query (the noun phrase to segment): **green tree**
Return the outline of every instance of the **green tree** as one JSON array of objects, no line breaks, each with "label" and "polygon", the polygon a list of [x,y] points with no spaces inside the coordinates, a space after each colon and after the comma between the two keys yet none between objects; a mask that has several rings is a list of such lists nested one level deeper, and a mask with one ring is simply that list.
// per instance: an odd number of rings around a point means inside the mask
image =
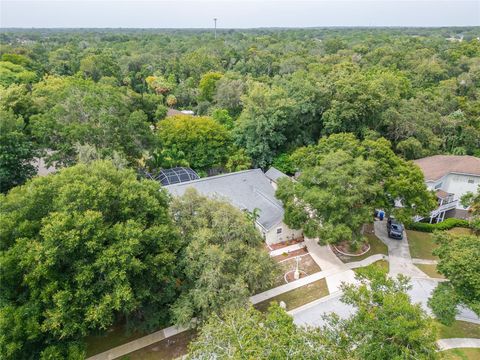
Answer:
[{"label": "green tree", "polygon": [[165,106],[161,104],[159,104],[156,109],[155,111],[155,115],[154,119],[158,121],[163,119],[167,116],[168,110],[169,109]]},{"label": "green tree", "polygon": [[396,148],[397,152],[401,154],[405,159],[410,160],[417,159],[423,157],[424,151],[421,143],[416,138],[410,137],[410,138],[403,140],[398,143]]},{"label": "green tree", "polygon": [[254,164],[258,166],[265,167],[273,161],[274,156],[284,148],[287,140],[287,132],[289,128],[294,101],[288,98],[284,90],[278,87],[272,88],[260,83],[254,83],[249,93],[248,97],[244,97],[244,108],[239,118],[236,123],[235,134],[237,144],[245,148],[248,154],[254,160]]},{"label": "green tree", "polygon": [[22,184],[29,178],[36,174],[36,170],[32,163],[33,159],[36,155],[36,151],[33,143],[24,132],[24,123],[21,117],[15,116],[12,110],[8,111],[0,108],[0,190],[3,194],[13,187]]},{"label": "green tree", "polygon": [[217,72],[209,72],[204,74],[200,80],[199,85],[199,96],[200,100],[203,100],[211,102],[213,101],[213,97],[216,91],[217,82],[221,79],[223,75]]},{"label": "green tree", "polygon": [[34,82],[37,80],[37,76],[35,72],[30,71],[21,65],[15,64],[9,61],[0,61],[0,85],[7,87],[12,84],[16,83],[29,84]]},{"label": "green tree", "polygon": [[412,304],[406,291],[409,287],[407,278],[401,276],[396,279],[389,278],[385,272],[379,269],[373,268],[356,276],[360,283],[356,285],[343,285],[342,302],[354,307],[357,311],[347,319],[341,319],[331,314],[324,329],[325,336],[335,343],[343,343],[344,352],[353,357],[364,360],[389,359],[437,359],[436,330],[433,319],[428,316],[419,304]]},{"label": "green tree", "polygon": [[69,76],[74,74],[78,71],[79,63],[76,55],[73,49],[64,47],[56,49],[48,54],[48,60],[47,69],[50,74],[55,75],[64,75]]},{"label": "green tree", "polygon": [[[480,272],[480,237],[472,235],[467,235],[457,236],[442,232],[434,235],[434,240],[439,246],[433,253],[439,257],[437,268],[439,272],[448,278],[458,301],[465,304],[478,314],[480,314],[480,279],[478,275]],[[435,293],[434,296],[440,296],[441,294]]]},{"label": "green tree", "polygon": [[246,85],[244,80],[240,79],[231,79],[227,76],[223,76],[216,84],[216,91],[214,97],[214,103],[221,108],[227,109],[231,114],[237,116],[241,112],[242,106],[242,97],[246,90]]},{"label": "green tree", "polygon": [[199,195],[195,190],[189,189],[183,196],[174,199],[171,206],[171,211],[186,246],[182,258],[181,263],[184,280],[181,287],[182,293],[171,309],[176,323],[187,324],[196,316],[198,322],[202,322],[210,315],[227,308],[236,308],[246,305],[249,296],[273,285],[277,269],[276,264],[262,248],[263,240],[257,230],[242,212],[225,201],[207,198]]},{"label": "green tree", "polygon": [[114,150],[133,164],[141,157],[143,151],[150,146],[154,136],[149,126],[146,114],[140,110],[132,112],[130,108],[131,100],[120,89],[88,80],[73,78],[62,78],[50,77],[43,82],[35,85],[33,92],[33,97],[39,113],[30,117],[31,132],[41,146],[53,150],[47,160],[56,162],[58,166],[74,164],[76,160],[75,144],[89,144],[96,147],[102,158],[112,156]]},{"label": "green tree", "polygon": [[144,180],[138,181],[134,170],[117,170],[110,162],[100,161],[88,165],[81,164],[62,170],[57,174],[36,178],[12,190],[0,200],[0,235],[1,245],[0,262],[2,270],[0,277],[0,329],[1,333],[0,350],[4,359],[80,359],[85,357],[79,340],[92,332],[105,330],[122,320],[137,328],[151,329],[168,321],[167,305],[174,299],[176,286],[175,269],[180,243],[168,212],[168,197],[155,181]]},{"label": "green tree", "polygon": [[452,325],[458,312],[458,307],[459,301],[457,296],[451,284],[447,282],[443,282],[438,284],[428,301],[428,305],[439,322],[447,326]]},{"label": "green tree", "polygon": [[223,109],[214,109],[211,116],[216,121],[223,125],[228,129],[232,129],[234,125],[234,121],[232,117],[229,114],[227,110]]},{"label": "green tree", "polygon": [[188,359],[208,359],[212,358],[225,359],[268,359],[272,360],[283,359],[321,359],[330,360],[344,358],[342,353],[323,347],[322,338],[318,330],[314,329],[303,329],[295,326],[291,317],[282,309],[278,305],[272,304],[266,313],[262,313],[251,307],[242,307],[225,312],[222,316],[212,315],[206,324],[202,327],[198,338],[190,345]]},{"label": "green tree", "polygon": [[462,196],[461,200],[461,204],[468,209],[471,214],[470,223],[471,228],[477,235],[480,234],[480,184],[476,193],[468,192]]},{"label": "green tree", "polygon": [[341,301],[354,307],[357,311],[348,318],[341,319],[333,313],[325,315],[326,324],[318,328],[305,328],[295,326],[291,317],[276,304],[272,304],[265,314],[251,308],[239,308],[212,315],[201,329],[198,338],[189,346],[189,359],[229,358],[238,359],[322,359],[330,360],[345,359],[353,360],[388,359],[439,359],[436,344],[436,328],[432,319],[424,312],[419,304],[412,304],[406,292],[409,286],[406,278],[390,279],[383,271],[372,269],[359,276],[359,285],[343,285],[344,292]]},{"label": "green tree", "polygon": [[80,61],[80,65],[79,70],[85,78],[90,78],[97,82],[103,77],[118,77],[120,73],[120,69],[117,63],[112,55],[108,54],[93,54],[85,57]]},{"label": "green tree", "polygon": [[233,149],[225,165],[225,167],[229,172],[233,172],[245,170],[250,169],[252,165],[252,160],[246,153],[244,149],[238,149],[234,150]]},{"label": "green tree", "polygon": [[232,142],[230,134],[225,127],[209,117],[203,117],[183,115],[176,115],[160,121],[157,126],[157,135],[161,149],[175,149],[182,152],[190,166],[196,170],[203,171],[207,171],[212,168],[221,166],[225,164],[228,158]]},{"label": "green tree", "polygon": [[[435,207],[435,199],[425,186],[423,176],[419,168],[395,155],[390,147],[390,143],[384,139],[358,141],[352,134],[337,134],[320,140],[318,145],[298,149],[292,156],[292,161],[301,174],[296,183],[285,179],[280,181],[277,195],[285,205],[285,222],[296,229],[302,228],[307,236],[320,238],[321,242],[332,243],[346,240],[355,245],[361,241],[363,224],[370,222],[374,208],[383,208],[393,213],[403,221],[409,221],[416,214],[425,214]],[[400,201],[403,207],[395,208],[395,201]]]}]

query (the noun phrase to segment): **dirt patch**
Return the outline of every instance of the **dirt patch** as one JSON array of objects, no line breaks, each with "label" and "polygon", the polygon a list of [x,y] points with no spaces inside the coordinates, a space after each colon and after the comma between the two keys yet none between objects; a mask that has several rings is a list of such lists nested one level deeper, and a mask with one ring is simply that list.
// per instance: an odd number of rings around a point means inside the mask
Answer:
[{"label": "dirt patch", "polygon": [[[291,258],[288,258],[280,263],[281,273],[278,277],[276,282],[276,286],[282,285],[286,283],[284,277],[287,272],[291,271],[289,282],[294,281],[293,276],[293,272],[296,267],[296,261],[295,257]],[[303,271],[307,274],[301,274],[301,278],[312,274],[321,271],[321,269],[309,254],[300,257],[299,270]]]},{"label": "dirt patch", "polygon": [[280,249],[285,247],[303,242],[304,240],[303,236],[296,239],[290,240],[288,240],[284,242],[273,244],[267,245],[267,247],[270,251]]},{"label": "dirt patch", "polygon": [[369,250],[369,246],[368,242],[361,244],[358,248],[354,249],[353,249],[348,241],[343,241],[339,243],[332,246],[331,247],[338,252],[353,256],[362,254]]},{"label": "dirt patch", "polygon": [[282,254],[271,258],[276,262],[280,262],[284,260],[289,259],[293,257],[304,255],[308,254],[308,251],[305,246],[304,248],[300,249],[287,253]]}]

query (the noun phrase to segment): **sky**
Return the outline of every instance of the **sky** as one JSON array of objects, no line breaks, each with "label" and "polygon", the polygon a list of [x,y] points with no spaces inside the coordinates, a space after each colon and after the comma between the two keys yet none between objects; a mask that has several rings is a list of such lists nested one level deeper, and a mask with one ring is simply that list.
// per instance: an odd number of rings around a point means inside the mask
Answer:
[{"label": "sky", "polygon": [[179,0],[173,1],[153,0],[0,0],[0,27],[53,28],[76,28],[80,27],[113,28],[207,28],[213,27],[213,17],[218,18],[218,28],[291,27],[358,26],[480,26],[480,0],[375,0],[252,0]]}]

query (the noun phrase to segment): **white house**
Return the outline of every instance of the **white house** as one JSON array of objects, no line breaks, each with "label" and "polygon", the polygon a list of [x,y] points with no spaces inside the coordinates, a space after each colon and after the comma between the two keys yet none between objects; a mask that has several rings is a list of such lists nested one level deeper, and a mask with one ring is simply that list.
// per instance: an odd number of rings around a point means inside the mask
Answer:
[{"label": "white house", "polygon": [[424,175],[427,187],[435,191],[438,199],[439,207],[432,212],[430,216],[430,222],[437,222],[442,221],[447,217],[466,218],[468,215],[467,209],[460,204],[460,198],[468,192],[476,192],[480,182],[480,158],[472,156],[436,155],[420,159],[414,161],[421,169]]},{"label": "white house", "polygon": [[290,229],[283,221],[284,211],[282,204],[275,196],[276,182],[279,177],[288,176],[275,169],[271,169],[264,174],[260,168],[242,171],[198,179],[169,185],[164,187],[173,195],[180,196],[185,192],[187,188],[194,188],[201,194],[206,196],[226,199],[239,209],[252,212],[256,209],[260,211],[259,216],[256,221],[256,225],[262,234],[267,244],[273,244],[301,237],[303,231]]}]

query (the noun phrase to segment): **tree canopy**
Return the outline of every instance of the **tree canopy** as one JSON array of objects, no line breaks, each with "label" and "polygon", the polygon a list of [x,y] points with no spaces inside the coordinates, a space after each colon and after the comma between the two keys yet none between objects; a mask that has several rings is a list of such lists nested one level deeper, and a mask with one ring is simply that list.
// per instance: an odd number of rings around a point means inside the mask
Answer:
[{"label": "tree canopy", "polygon": [[432,319],[424,312],[419,304],[412,304],[406,292],[409,286],[406,278],[390,279],[383,271],[371,269],[358,276],[358,285],[345,285],[341,301],[354,307],[356,311],[350,317],[342,319],[331,313],[325,315],[325,324],[317,328],[297,327],[290,316],[274,302],[265,314],[251,308],[230,309],[221,315],[213,314],[201,329],[198,337],[190,346],[188,359],[223,358],[246,359],[254,358],[265,359],[350,359],[354,360],[387,359],[439,359],[436,344],[436,328]]},{"label": "tree canopy", "polygon": [[49,161],[54,161],[59,165],[70,165],[75,163],[76,154],[74,146],[78,143],[82,145],[88,144],[96,147],[103,156],[111,156],[115,150],[128,159],[131,163],[140,158],[144,149],[151,143],[153,136],[148,124],[146,114],[141,110],[135,110],[131,104],[131,100],[121,89],[88,80],[73,78],[64,78],[50,77],[34,86],[32,94],[38,113],[30,117],[31,130],[34,138],[45,148],[52,150]]},{"label": "tree canopy", "polygon": [[7,111],[0,108],[0,192],[5,192],[15,186],[23,184],[29,178],[36,174],[36,170],[32,162],[34,157],[37,153],[34,144],[24,132],[25,125],[23,119],[14,115],[13,110]]},{"label": "tree canopy", "polygon": [[[419,168],[395,155],[388,141],[383,139],[359,141],[353,134],[337,134],[321,139],[317,145],[298,149],[290,156],[295,168],[302,173],[295,182],[286,179],[280,180],[276,196],[283,201],[285,208],[285,222],[294,229],[302,228],[307,236],[320,238],[321,242],[332,243],[346,240],[354,244],[362,239],[362,228],[364,224],[370,222],[375,208],[384,208],[403,221],[409,221],[414,214],[426,214],[435,207],[434,197],[426,188],[422,174]],[[395,202],[400,202],[402,207],[395,207]]]},{"label": "tree canopy", "polygon": [[190,167],[196,170],[205,171],[215,167],[220,167],[225,164],[228,158],[232,144],[230,133],[225,127],[209,117],[203,117],[183,115],[178,115],[169,117],[159,122],[157,134],[159,142],[159,146],[164,149],[175,149],[183,154]]},{"label": "tree canopy", "polygon": [[180,242],[168,211],[168,199],[164,190],[160,191],[158,183],[146,180],[138,181],[133,170],[117,170],[111,163],[99,161],[88,165],[80,164],[53,175],[32,179],[22,186],[16,187],[0,199],[0,235],[1,245],[0,262],[2,270],[0,275],[1,319],[0,324],[2,336],[0,343],[2,355],[7,359],[27,359],[31,358],[54,359],[80,359],[84,357],[80,339],[96,330],[105,330],[121,319],[136,327],[153,328],[168,321],[168,311],[162,311],[175,297],[176,280],[175,271]]},{"label": "tree canopy", "polygon": [[245,214],[225,201],[205,198],[192,189],[188,189],[184,195],[173,200],[170,211],[180,231],[181,236],[186,245],[181,261],[181,266],[184,279],[182,286],[182,293],[173,306],[173,316],[178,323],[185,324],[195,317],[200,322],[206,319],[210,314],[219,312],[225,308],[237,308],[242,306],[248,301],[248,297],[273,285],[276,274],[276,265],[262,248],[263,240],[255,227]]},{"label": "tree canopy", "polygon": [[[452,235],[445,232],[435,234],[434,239],[439,246],[434,252],[440,259],[437,266],[439,272],[449,279],[450,289],[450,303],[455,306],[459,302],[464,304],[480,315],[480,280],[479,276],[480,270],[480,237],[473,235]],[[443,295],[440,293],[434,293],[434,297],[438,298]]]}]

